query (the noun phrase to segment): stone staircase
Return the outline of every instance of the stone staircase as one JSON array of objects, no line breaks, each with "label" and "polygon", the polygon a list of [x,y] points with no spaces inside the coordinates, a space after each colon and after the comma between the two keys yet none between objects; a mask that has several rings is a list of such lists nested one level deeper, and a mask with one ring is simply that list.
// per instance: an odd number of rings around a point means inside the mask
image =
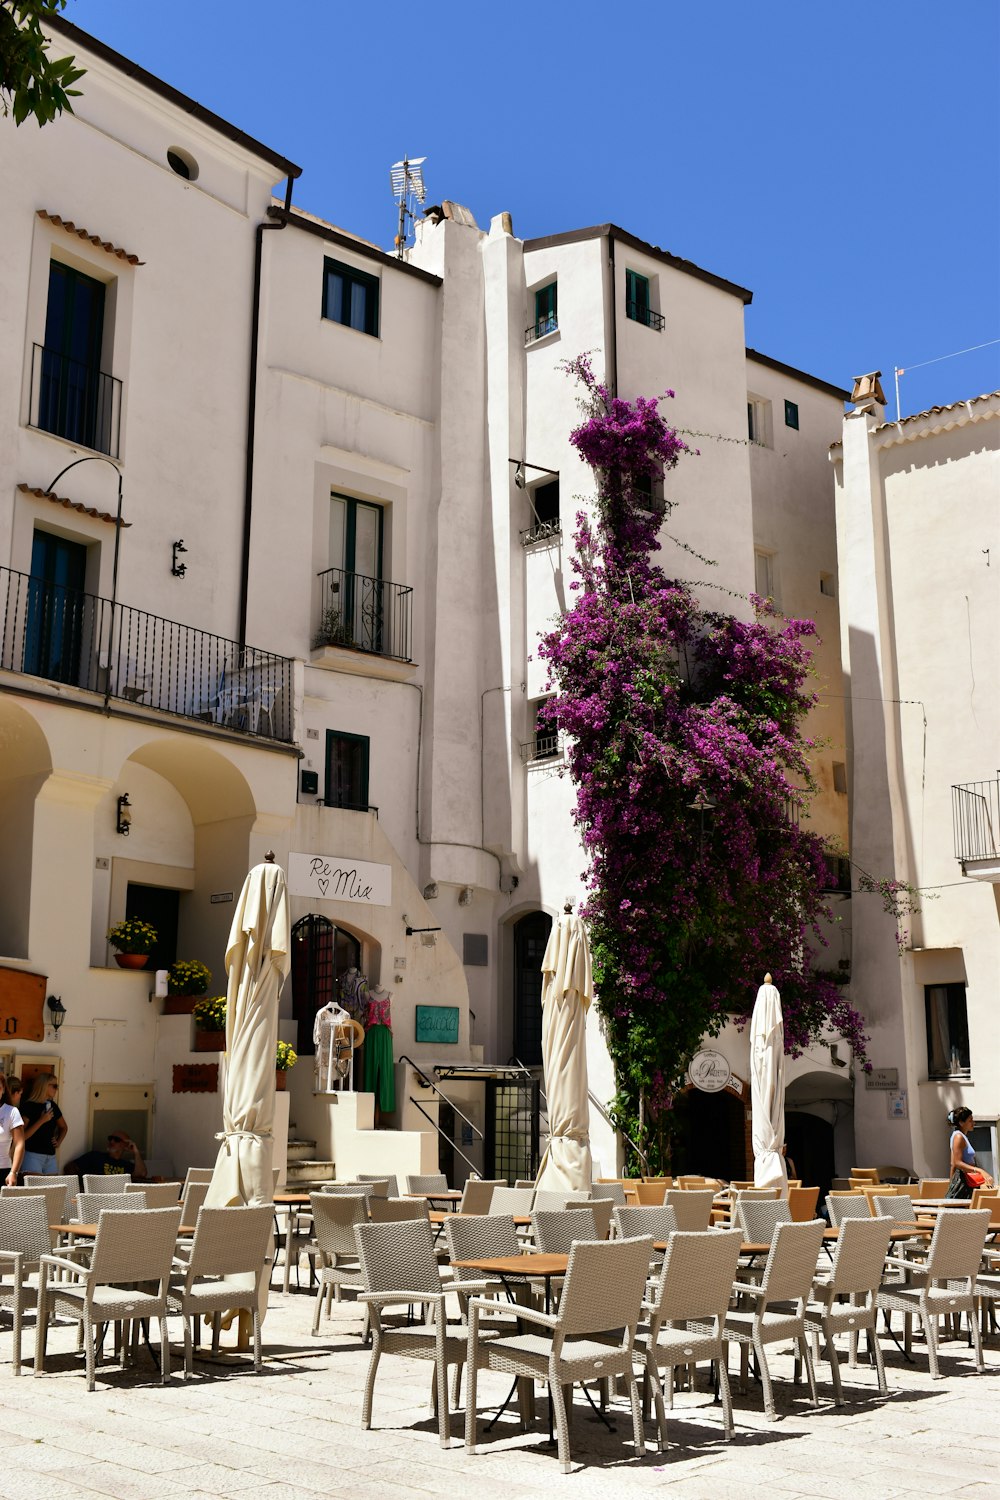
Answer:
[{"label": "stone staircase", "polygon": [[[304,1188],[309,1185],[335,1180],[335,1165],[332,1161],[316,1159],[317,1142],[313,1140],[298,1137],[293,1133],[289,1134],[287,1152],[286,1188],[293,1190]],[[294,1132],[294,1124],[289,1131]]]}]

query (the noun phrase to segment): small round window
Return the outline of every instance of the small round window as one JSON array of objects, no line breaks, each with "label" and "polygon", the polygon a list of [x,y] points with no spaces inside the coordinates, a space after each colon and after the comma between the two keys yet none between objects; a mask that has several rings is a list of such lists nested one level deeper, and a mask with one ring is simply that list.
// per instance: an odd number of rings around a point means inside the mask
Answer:
[{"label": "small round window", "polygon": [[184,179],[192,181],[196,180],[199,174],[199,168],[196,159],[188,152],[179,147],[173,146],[167,152],[167,161],[172,170]]}]

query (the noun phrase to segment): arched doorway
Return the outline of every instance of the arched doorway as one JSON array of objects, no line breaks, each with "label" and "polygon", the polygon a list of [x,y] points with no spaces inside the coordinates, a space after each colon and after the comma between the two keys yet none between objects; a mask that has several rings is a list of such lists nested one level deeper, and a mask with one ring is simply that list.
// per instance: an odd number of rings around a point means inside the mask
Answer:
[{"label": "arched doorway", "polygon": [[754,1175],[749,1123],[749,1089],[745,1082],[733,1075],[729,1084],[718,1092],[707,1092],[689,1085],[677,1101],[678,1128],[673,1152],[672,1169],[674,1175],[690,1173],[720,1178],[727,1181],[748,1179]]},{"label": "arched doorway", "polygon": [[542,1061],[541,1039],[542,1025],[542,963],[552,924],[552,917],[541,911],[529,913],[515,922],[513,930],[514,965],[513,980],[513,1050],[516,1057],[527,1066],[539,1066]]},{"label": "arched doorway", "polygon": [[337,982],[351,967],[361,968],[361,943],[349,932],[336,926],[327,918],[319,914],[308,914],[292,926],[292,994],[293,1016],[297,1023],[296,1051],[302,1056],[314,1055],[313,1029],[316,1013],[335,998]]}]

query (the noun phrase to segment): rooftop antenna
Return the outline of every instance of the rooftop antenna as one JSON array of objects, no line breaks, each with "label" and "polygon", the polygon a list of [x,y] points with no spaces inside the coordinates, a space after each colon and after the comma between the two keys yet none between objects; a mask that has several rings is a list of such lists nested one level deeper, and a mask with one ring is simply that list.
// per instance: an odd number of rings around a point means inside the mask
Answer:
[{"label": "rooftop antenna", "polygon": [[405,156],[402,160],[393,164],[390,170],[390,176],[393,194],[399,210],[398,231],[395,240],[397,257],[403,259],[408,232],[407,219],[412,224],[414,217],[414,203],[424,204],[426,192],[423,175],[423,165],[427,158],[422,157],[411,160]]}]

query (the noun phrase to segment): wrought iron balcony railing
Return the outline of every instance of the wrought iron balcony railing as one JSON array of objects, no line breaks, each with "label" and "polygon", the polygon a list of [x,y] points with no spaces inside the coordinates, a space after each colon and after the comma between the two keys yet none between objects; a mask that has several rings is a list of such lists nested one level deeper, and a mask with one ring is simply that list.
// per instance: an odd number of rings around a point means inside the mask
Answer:
[{"label": "wrought iron balcony railing", "polygon": [[557,757],[561,754],[561,746],[559,732],[537,732],[534,739],[521,744],[521,757],[523,762],[528,764]]},{"label": "wrought iron balcony railing", "polygon": [[628,319],[639,322],[657,331],[662,331],[665,324],[665,317],[649,307],[634,301],[628,301],[625,306]]},{"label": "wrought iron balcony railing", "polygon": [[35,344],[32,356],[29,425],[115,458],[119,455],[122,382],[110,375],[54,349]]},{"label": "wrought iron balcony railing", "polygon": [[319,624],[313,639],[313,647],[340,646],[407,662],[411,660],[412,587],[335,568],[320,572],[320,609]]},{"label": "wrought iron balcony railing", "polygon": [[561,536],[561,520],[557,518],[553,520],[539,521],[533,527],[520,531],[519,535],[522,547],[528,547],[538,542],[550,540]]},{"label": "wrought iron balcony railing", "polygon": [[0,667],[104,695],[172,715],[213,724],[243,733],[291,742],[293,735],[293,661],[141,610],[0,567]]},{"label": "wrought iron balcony railing", "polygon": [[1000,771],[996,779],[952,786],[952,803],[955,858],[960,861],[987,860],[1000,860]]},{"label": "wrought iron balcony railing", "polygon": [[525,344],[527,345],[558,330],[558,318],[556,314],[551,314],[538,318],[525,329]]}]

